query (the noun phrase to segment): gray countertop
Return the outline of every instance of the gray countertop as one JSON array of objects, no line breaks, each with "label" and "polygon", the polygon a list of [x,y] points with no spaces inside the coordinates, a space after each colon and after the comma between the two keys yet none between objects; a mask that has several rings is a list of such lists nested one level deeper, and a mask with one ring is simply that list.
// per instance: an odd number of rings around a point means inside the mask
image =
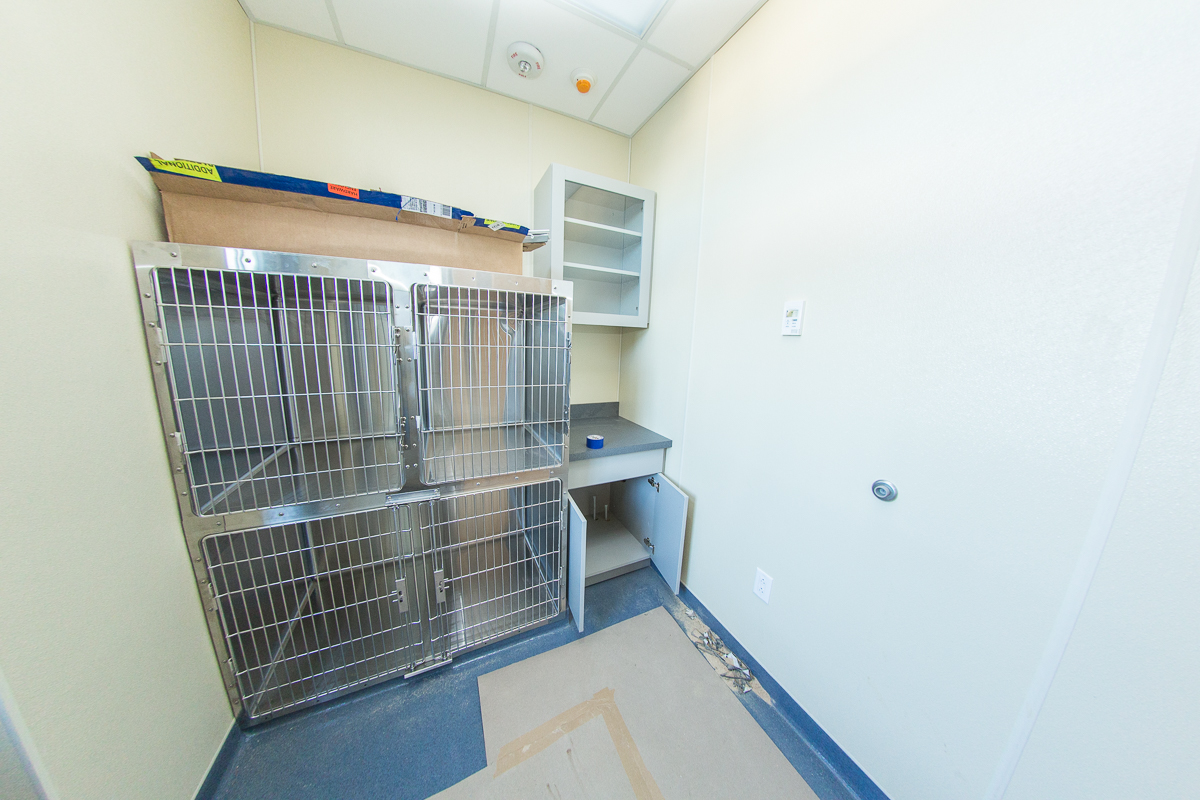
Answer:
[{"label": "gray countertop", "polygon": [[[673,441],[617,415],[617,403],[572,405],[571,416],[569,462],[671,447]],[[598,434],[604,436],[605,444],[602,449],[590,450],[586,448],[586,437],[591,434]]]}]

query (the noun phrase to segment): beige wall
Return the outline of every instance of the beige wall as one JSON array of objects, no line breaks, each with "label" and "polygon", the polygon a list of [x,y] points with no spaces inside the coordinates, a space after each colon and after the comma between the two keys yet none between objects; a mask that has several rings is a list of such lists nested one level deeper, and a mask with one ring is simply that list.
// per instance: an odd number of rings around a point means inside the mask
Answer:
[{"label": "beige wall", "polygon": [[[1022,706],[1054,641],[1051,634],[1110,488],[1164,278],[1200,136],[1200,7],[1176,2],[917,2],[772,0],[633,139],[632,180],[660,193],[650,329],[623,335],[621,394],[626,414],[676,439],[666,469],[694,498],[686,584],[894,800],[996,799]],[[1196,763],[1200,612],[1195,591],[1196,388],[1196,298],[1191,300],[1107,553],[1008,798],[1182,797],[1200,794]],[[803,337],[780,337],[782,306],[790,299],[808,300]],[[897,482],[899,500],[881,504],[868,491],[877,477]],[[751,594],[758,566],[775,578],[768,606]]]},{"label": "beige wall", "polygon": [[672,439],[675,445],[667,451],[665,470],[670,478],[679,480],[689,376],[692,364],[693,311],[696,299],[696,270],[702,226],[705,154],[712,62],[702,67],[676,95],[638,132],[632,154],[631,182],[657,191],[655,234],[649,324],[647,329],[628,331],[622,337],[621,411],[626,417]]},{"label": "beige wall", "polygon": [[[249,24],[235,0],[187,0],[169,5],[123,0],[114,3],[7,4],[0,18],[0,101],[7,110],[0,138],[6,189],[0,196],[0,242],[8,265],[2,312],[5,378],[0,384],[0,483],[3,499],[0,574],[0,673],[12,688],[5,705],[23,724],[22,743],[52,798],[181,798],[193,795],[232,722],[180,532],[147,365],[127,242],[164,237],[156,190],[133,156],[150,151],[251,169],[259,167]],[[381,61],[259,27],[257,37],[265,167],[276,172],[412,193],[523,223],[530,221],[532,186],[552,159],[623,179],[628,173],[629,139],[516,102]],[[616,399],[620,336],[609,331],[578,331],[577,402]]]},{"label": "beige wall", "polygon": [[[531,225],[533,217],[533,190],[550,163],[557,162],[625,181],[629,171],[629,138],[502,96],[339,47],[261,25],[255,27],[264,167],[266,171],[409,194],[462,207],[486,216]],[[579,403],[617,401],[620,334],[589,327],[575,328],[571,401]]]},{"label": "beige wall", "polygon": [[186,0],[165,4],[139,0],[108,2],[7,3],[0,17],[0,105],[5,109],[0,148],[6,187],[0,194],[0,224],[6,290],[0,296],[4,377],[0,384],[0,484],[3,524],[0,540],[0,665],[29,736],[25,746],[42,766],[47,790],[62,798],[179,798],[192,796],[231,721],[181,535],[147,362],[127,241],[164,237],[156,191],[133,156],[153,150],[242,167],[257,165],[247,20],[235,0]]}]

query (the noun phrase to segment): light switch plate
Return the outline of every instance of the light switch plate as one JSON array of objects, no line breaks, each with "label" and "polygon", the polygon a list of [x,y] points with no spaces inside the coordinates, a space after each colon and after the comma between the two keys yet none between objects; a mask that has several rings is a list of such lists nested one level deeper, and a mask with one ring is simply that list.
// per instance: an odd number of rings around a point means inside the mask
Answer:
[{"label": "light switch plate", "polygon": [[805,304],[803,300],[785,302],[782,330],[782,335],[787,336],[800,336],[802,332],[802,327]]}]

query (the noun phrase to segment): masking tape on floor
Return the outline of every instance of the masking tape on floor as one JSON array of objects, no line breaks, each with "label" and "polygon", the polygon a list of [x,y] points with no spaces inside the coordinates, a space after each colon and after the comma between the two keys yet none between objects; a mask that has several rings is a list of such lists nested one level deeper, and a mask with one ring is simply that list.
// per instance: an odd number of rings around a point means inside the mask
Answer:
[{"label": "masking tape on floor", "polygon": [[640,800],[665,800],[646,766],[615,702],[614,690],[607,688],[599,691],[592,698],[572,708],[504,746],[499,752],[495,776],[499,776],[547,748],[560,738],[598,716],[603,718],[635,795]]}]

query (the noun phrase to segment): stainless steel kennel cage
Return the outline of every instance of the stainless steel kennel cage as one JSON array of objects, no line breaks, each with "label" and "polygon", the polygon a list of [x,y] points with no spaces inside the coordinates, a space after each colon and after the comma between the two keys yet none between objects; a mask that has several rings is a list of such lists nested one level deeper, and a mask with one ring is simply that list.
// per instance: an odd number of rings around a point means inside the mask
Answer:
[{"label": "stainless steel kennel cage", "polygon": [[455,655],[564,614],[564,511],[569,425],[571,284],[534,278],[410,264],[161,243],[134,243],[133,252],[149,353],[183,527],[211,634],[232,706],[241,723],[248,726],[395,676],[411,676],[449,662]]}]

